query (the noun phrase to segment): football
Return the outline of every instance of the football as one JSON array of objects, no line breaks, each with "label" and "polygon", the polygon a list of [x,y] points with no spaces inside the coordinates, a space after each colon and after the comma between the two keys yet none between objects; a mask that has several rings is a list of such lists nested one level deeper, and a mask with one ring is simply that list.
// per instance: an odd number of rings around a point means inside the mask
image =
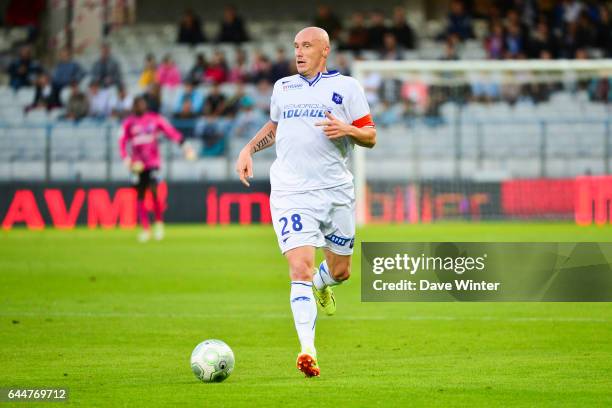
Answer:
[{"label": "football", "polygon": [[144,163],[141,161],[135,161],[131,164],[131,168],[132,172],[137,174],[142,172],[144,169]]},{"label": "football", "polygon": [[191,355],[191,367],[194,374],[198,379],[204,382],[221,382],[228,378],[233,370],[235,361],[233,352],[229,346],[223,341],[214,339],[209,339],[197,345]]}]

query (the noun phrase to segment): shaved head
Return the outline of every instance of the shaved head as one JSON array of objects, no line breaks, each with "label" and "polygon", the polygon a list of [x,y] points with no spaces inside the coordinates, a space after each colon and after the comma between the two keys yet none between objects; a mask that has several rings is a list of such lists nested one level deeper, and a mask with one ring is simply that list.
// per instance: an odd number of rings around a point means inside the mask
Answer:
[{"label": "shaved head", "polygon": [[321,41],[324,45],[328,47],[330,46],[330,42],[328,33],[323,29],[319,27],[311,26],[312,27],[307,27],[299,31],[296,36],[296,42],[298,38],[309,38],[316,41],[316,40]]},{"label": "shaved head", "polygon": [[308,77],[312,77],[325,70],[327,57],[330,51],[330,42],[328,33],[324,29],[317,27],[306,27],[298,32],[295,37],[294,44],[296,63],[297,69],[300,74]]}]

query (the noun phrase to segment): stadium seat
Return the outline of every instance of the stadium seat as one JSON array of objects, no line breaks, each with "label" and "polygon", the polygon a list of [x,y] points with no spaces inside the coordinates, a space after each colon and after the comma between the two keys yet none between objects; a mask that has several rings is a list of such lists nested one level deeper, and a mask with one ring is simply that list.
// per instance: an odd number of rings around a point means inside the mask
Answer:
[{"label": "stadium seat", "polygon": [[11,159],[16,161],[29,160],[41,160],[45,158],[46,138],[46,131],[44,127],[14,127],[6,130],[5,135],[12,151]]},{"label": "stadium seat", "polygon": [[35,92],[33,87],[23,87],[25,88],[20,88],[18,92],[16,93],[16,97],[17,103],[23,106],[28,105],[32,103],[34,99],[34,94]]},{"label": "stadium seat", "polygon": [[78,158],[78,148],[76,144],[76,126],[69,124],[61,124],[53,128],[52,137],[52,141],[51,158],[55,161],[76,161]]},{"label": "stadium seat", "polygon": [[46,111],[42,109],[35,109],[27,113],[25,117],[25,121],[29,123],[46,123],[49,119]]},{"label": "stadium seat", "polygon": [[29,160],[23,159],[10,163],[9,167],[10,179],[18,181],[41,181],[45,179],[45,164],[44,160]]}]

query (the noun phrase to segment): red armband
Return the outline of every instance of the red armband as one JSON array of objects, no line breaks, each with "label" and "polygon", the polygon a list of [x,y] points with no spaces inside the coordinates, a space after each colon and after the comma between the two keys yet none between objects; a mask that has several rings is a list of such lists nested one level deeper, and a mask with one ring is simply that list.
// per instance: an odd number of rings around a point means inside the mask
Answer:
[{"label": "red armband", "polygon": [[358,128],[369,127],[375,127],[371,114],[368,114],[352,122],[352,125]]}]

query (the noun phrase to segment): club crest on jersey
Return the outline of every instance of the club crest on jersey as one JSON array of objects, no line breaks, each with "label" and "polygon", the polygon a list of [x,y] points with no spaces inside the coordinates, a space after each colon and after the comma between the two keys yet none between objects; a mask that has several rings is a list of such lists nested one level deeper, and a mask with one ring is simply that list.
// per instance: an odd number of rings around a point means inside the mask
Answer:
[{"label": "club crest on jersey", "polygon": [[335,92],[334,92],[332,96],[332,101],[337,104],[342,104],[343,98],[343,96]]}]

